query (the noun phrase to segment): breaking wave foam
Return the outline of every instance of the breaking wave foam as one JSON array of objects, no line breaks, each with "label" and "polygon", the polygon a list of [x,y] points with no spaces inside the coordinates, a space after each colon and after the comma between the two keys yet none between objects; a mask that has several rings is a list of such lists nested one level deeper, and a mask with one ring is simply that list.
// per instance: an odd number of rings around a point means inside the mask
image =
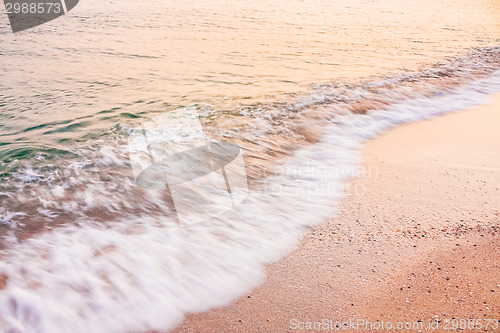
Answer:
[{"label": "breaking wave foam", "polygon": [[[181,322],[185,314],[202,311],[230,303],[264,280],[264,265],[275,261],[292,250],[307,227],[317,224],[334,215],[343,193],[329,190],[349,180],[349,170],[361,162],[360,149],[363,142],[398,124],[430,118],[449,112],[460,110],[482,103],[488,95],[500,90],[500,70],[489,76],[432,96],[418,96],[390,105],[383,110],[369,110],[364,114],[343,114],[331,118],[319,141],[296,151],[280,168],[280,173],[260,180],[260,187],[253,188],[246,200],[231,211],[203,223],[181,228],[174,228],[172,219],[168,215],[132,214],[123,216],[113,223],[83,223],[63,226],[10,246],[3,252],[0,267],[0,325],[7,332],[123,332],[171,329]],[[95,198],[90,194],[87,200],[90,206]],[[53,195],[63,190],[55,188]],[[119,163],[111,158],[110,164]]]}]

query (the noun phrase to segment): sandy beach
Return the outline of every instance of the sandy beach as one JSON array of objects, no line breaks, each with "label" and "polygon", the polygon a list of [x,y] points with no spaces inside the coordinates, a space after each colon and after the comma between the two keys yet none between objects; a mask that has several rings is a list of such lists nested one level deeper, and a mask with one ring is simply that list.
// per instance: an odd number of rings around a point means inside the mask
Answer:
[{"label": "sandy beach", "polygon": [[[376,322],[395,325],[399,322],[414,325],[409,331],[495,331],[494,319],[500,319],[500,156],[498,149],[500,116],[500,93],[491,97],[485,105],[422,122],[406,124],[389,131],[366,144],[363,153],[366,176],[352,180],[338,216],[310,230],[301,240],[297,249],[282,260],[268,267],[266,282],[232,305],[205,313],[189,315],[176,332],[289,332],[307,330],[309,322],[355,322],[364,324],[354,327],[343,327],[348,331],[372,331],[377,329]],[[460,320],[466,320],[471,326],[460,329]]]}]

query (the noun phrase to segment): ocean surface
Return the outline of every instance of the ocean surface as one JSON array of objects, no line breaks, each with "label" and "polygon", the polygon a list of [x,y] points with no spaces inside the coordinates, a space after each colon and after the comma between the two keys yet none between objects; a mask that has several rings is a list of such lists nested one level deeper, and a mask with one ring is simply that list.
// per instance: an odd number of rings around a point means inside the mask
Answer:
[{"label": "ocean surface", "polygon": [[[173,329],[189,313],[205,311],[234,301],[264,280],[264,267],[290,252],[307,228],[335,215],[349,179],[359,175],[361,143],[400,123],[425,119],[483,103],[490,94],[500,91],[500,2],[493,0],[407,0],[273,1],[109,1],[85,0],[64,16],[36,28],[13,35],[3,12],[0,18],[0,332],[141,332]],[[179,227],[164,192],[136,185],[129,159],[128,137],[133,129],[160,114],[197,112],[209,139],[237,143],[243,150],[250,194],[232,210],[191,226]]]}]

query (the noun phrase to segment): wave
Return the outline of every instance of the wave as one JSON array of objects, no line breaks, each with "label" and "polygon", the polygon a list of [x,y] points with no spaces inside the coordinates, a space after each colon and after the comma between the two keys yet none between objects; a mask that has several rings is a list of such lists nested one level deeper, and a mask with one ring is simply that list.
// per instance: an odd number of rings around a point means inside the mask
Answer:
[{"label": "wave", "polygon": [[[264,266],[277,260],[292,250],[306,229],[333,216],[344,193],[344,183],[356,174],[361,161],[360,149],[365,141],[398,124],[426,119],[483,103],[487,96],[500,90],[500,71],[489,67],[488,56],[499,58],[497,49],[482,50],[482,56],[465,56],[453,70],[452,62],[435,69],[354,85],[319,85],[309,97],[278,105],[243,107],[233,116],[212,119],[210,110],[204,115],[206,123],[212,124],[213,136],[238,141],[249,156],[247,163],[275,158],[281,149],[286,157],[273,165],[272,172],[261,174],[264,167],[251,170],[252,182],[250,193],[243,203],[230,211],[199,224],[178,228],[161,193],[142,189],[134,184],[129,167],[124,138],[119,136],[112,142],[103,140],[75,151],[81,159],[71,159],[67,163],[47,164],[42,168],[16,169],[0,194],[2,204],[0,219],[8,228],[0,263],[0,326],[8,332],[122,332],[172,329],[182,321],[185,314],[203,311],[232,302],[259,284],[265,277]],[[53,228],[50,232],[32,233],[30,221],[38,216],[37,225]],[[319,134],[312,133],[310,127],[319,128]],[[63,221],[55,228],[55,221]]]}]

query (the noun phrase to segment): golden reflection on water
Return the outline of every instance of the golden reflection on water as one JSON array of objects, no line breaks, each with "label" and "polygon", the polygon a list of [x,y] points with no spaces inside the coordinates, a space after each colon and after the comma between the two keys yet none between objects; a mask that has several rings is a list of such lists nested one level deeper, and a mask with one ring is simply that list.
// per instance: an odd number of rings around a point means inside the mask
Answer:
[{"label": "golden reflection on water", "polygon": [[[148,37],[141,51],[147,54],[160,54],[160,60],[138,64],[145,71],[151,67],[166,78],[173,79],[180,84],[173,89],[190,96],[255,97],[264,93],[296,91],[306,84],[339,79],[352,79],[406,69],[416,69],[420,66],[461,53],[467,48],[498,44],[500,36],[500,26],[498,18],[498,1],[449,0],[445,1],[426,0],[416,1],[402,0],[350,1],[257,1],[253,2],[220,0],[212,3],[188,2],[175,3],[173,8],[167,8],[165,18],[175,28],[143,32]],[[131,42],[126,47],[131,52],[138,46]]]},{"label": "golden reflection on water", "polygon": [[[500,45],[500,6],[497,0],[313,0],[244,1],[240,0],[146,1],[139,2],[130,0],[107,2],[84,0],[67,15],[31,31],[17,34],[5,33],[0,35],[3,51],[1,69],[3,74],[0,83],[6,103],[1,112],[11,116],[26,111],[24,122],[44,123],[48,120],[62,121],[80,116],[93,116],[103,110],[119,108],[121,112],[147,111],[165,105],[171,107],[196,103],[211,103],[218,107],[232,107],[236,104],[257,102],[275,93],[303,91],[312,83],[356,79],[372,75],[398,72],[402,69],[414,70],[444,58],[462,54],[466,48]],[[22,129],[23,125],[12,118],[13,128]],[[0,26],[5,26],[6,18],[2,16]]]}]

